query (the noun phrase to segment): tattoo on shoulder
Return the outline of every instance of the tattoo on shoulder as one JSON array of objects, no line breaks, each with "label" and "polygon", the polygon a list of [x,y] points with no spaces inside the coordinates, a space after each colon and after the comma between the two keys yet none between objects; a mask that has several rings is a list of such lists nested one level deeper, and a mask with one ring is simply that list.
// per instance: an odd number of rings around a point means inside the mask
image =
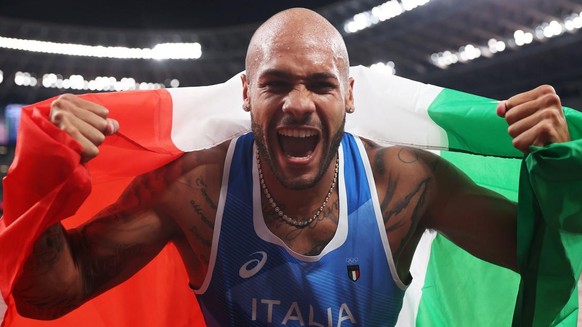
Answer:
[{"label": "tattoo on shoulder", "polygon": [[397,155],[399,160],[404,163],[408,164],[417,162],[419,158],[419,156],[417,151],[418,150],[410,148],[404,147],[399,150]]}]

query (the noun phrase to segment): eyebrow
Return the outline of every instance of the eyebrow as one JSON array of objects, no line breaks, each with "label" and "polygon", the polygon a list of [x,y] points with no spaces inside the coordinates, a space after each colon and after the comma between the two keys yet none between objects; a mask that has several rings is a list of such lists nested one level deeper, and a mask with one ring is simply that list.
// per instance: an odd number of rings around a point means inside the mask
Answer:
[{"label": "eyebrow", "polygon": [[[296,76],[288,72],[276,69],[268,69],[260,74],[259,78],[268,77],[272,77],[291,78]],[[306,80],[323,80],[328,79],[339,80],[337,76],[333,74],[324,72],[317,72],[319,73],[314,73],[307,76]]]}]

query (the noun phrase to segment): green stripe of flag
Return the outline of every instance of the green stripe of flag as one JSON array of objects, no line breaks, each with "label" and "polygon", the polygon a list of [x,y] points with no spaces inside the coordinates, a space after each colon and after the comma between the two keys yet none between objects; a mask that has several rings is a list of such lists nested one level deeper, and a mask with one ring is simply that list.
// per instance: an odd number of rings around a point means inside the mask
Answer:
[{"label": "green stripe of flag", "polygon": [[453,150],[473,153],[506,157],[522,157],[521,153],[512,146],[511,139],[507,132],[507,126],[503,120],[496,115],[497,101],[449,89],[443,89],[428,109],[429,116],[441,127],[446,131],[449,144],[449,149]]},{"label": "green stripe of flag", "polygon": [[[433,242],[421,300],[418,313],[417,326],[465,326],[484,327],[511,326],[519,282],[519,275],[509,270],[485,262],[471,255],[448,240],[443,235],[438,235]],[[479,156],[463,153],[442,151],[441,156],[456,165],[478,184],[492,189],[513,200],[517,199],[517,185],[521,160]]]},{"label": "green stripe of flag", "polygon": [[[494,266],[477,259],[439,235],[433,242],[421,301],[419,305],[417,320],[417,326],[511,326],[520,279],[518,275],[506,269]],[[444,88],[427,109],[432,120],[446,131],[449,150],[458,152],[442,151],[441,155],[464,171],[478,184],[496,191],[512,200],[517,200],[521,161],[522,154],[512,146],[505,121],[496,115],[496,101]],[[536,298],[535,292],[528,296],[535,298],[530,303],[537,303],[536,310],[538,314],[528,318],[528,324],[549,324],[547,316],[554,316],[558,313],[549,309],[544,313],[539,313],[546,307],[564,306],[553,326],[574,326],[577,309],[577,292],[573,291],[567,304],[561,299]],[[579,139],[582,135],[582,114],[570,108],[564,108],[572,138]],[[567,295],[567,285],[560,285],[560,292]],[[553,301],[554,305],[544,305],[544,301]],[[574,285],[578,275],[574,272]],[[515,311],[522,315],[526,311]]]}]

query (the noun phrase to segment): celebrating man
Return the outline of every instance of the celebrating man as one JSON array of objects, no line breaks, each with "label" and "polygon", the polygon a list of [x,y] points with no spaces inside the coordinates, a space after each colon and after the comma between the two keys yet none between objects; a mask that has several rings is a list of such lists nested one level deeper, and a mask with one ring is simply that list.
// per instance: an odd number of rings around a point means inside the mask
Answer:
[{"label": "celebrating man", "polygon": [[[258,326],[295,324],[314,326],[393,326],[396,322],[405,290],[411,279],[409,270],[412,257],[423,231],[433,228],[475,256],[517,271],[516,246],[516,204],[472,182],[467,176],[446,161],[426,151],[401,146],[385,147],[343,131],[347,114],[354,112],[353,79],[349,77],[349,58],[340,33],[324,18],[306,9],[289,9],[273,16],[256,31],[247,51],[246,72],[242,77],[244,108],[251,116],[252,132],[208,149],[188,153],[169,164],[136,178],[115,203],[78,228],[67,231],[58,223],[48,228],[39,238],[14,288],[13,296],[20,314],[37,319],[51,319],[64,315],[90,299],[122,283],[146,265],[169,241],[176,245],[209,326]],[[527,153],[530,147],[569,141],[570,137],[559,99],[551,87],[543,86],[512,97],[498,106],[498,114],[506,119],[516,148]],[[100,144],[120,127],[103,106],[66,94],[53,102],[50,120],[80,144],[81,161],[86,162],[98,155]]]}]

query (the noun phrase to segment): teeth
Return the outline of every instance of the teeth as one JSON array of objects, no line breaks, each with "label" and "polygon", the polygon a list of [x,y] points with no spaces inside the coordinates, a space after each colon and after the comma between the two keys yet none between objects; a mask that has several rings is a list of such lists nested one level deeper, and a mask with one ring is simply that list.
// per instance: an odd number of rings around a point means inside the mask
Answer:
[{"label": "teeth", "polygon": [[279,130],[279,134],[283,136],[290,137],[301,138],[305,138],[315,136],[318,134],[315,131],[307,130],[289,129]]}]

